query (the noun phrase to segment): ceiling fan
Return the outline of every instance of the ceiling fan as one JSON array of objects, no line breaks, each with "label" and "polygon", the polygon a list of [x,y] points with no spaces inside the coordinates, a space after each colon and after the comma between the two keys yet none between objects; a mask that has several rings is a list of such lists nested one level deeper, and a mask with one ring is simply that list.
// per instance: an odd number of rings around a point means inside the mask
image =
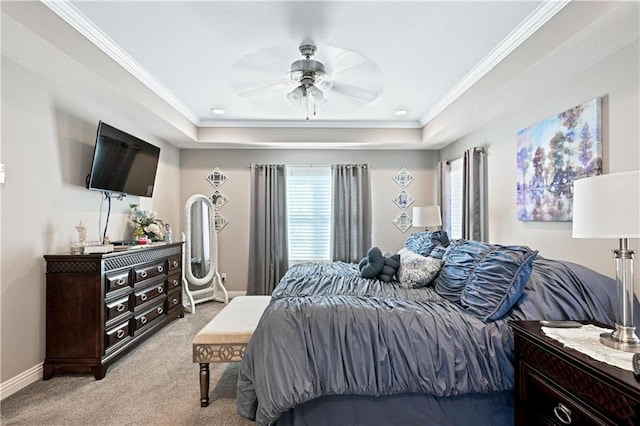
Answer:
[{"label": "ceiling fan", "polygon": [[[374,101],[382,91],[379,83],[380,71],[378,66],[360,54],[350,50],[327,46],[323,48],[326,60],[322,62],[314,58],[318,50],[316,44],[304,43],[298,47],[302,58],[292,62],[287,73],[281,72],[277,82],[255,85],[257,81],[264,80],[265,75],[281,69],[276,61],[281,49],[272,49],[255,52],[241,59],[234,67],[245,71],[249,69],[259,73],[255,78],[241,80],[232,85],[239,96],[248,97],[259,95],[280,88],[286,88],[286,98],[291,105],[306,110],[306,119],[317,114],[316,108],[327,102],[327,93],[334,93],[355,99],[362,104]],[[358,85],[359,80],[370,86],[365,88]],[[350,84],[354,79],[357,84]]]}]

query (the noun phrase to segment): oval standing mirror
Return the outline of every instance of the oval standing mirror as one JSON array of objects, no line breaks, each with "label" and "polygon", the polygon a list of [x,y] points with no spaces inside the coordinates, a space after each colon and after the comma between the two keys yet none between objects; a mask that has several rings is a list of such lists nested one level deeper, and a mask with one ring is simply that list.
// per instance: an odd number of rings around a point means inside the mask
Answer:
[{"label": "oval standing mirror", "polygon": [[[184,237],[185,235],[183,270],[184,288],[186,297],[184,298],[185,306],[191,313],[195,313],[195,304],[213,300],[228,303],[228,295],[217,269],[217,233],[215,229],[215,210],[211,201],[205,195],[195,194],[190,197],[185,204],[184,216],[185,226]],[[222,295],[218,296],[219,291]]]}]

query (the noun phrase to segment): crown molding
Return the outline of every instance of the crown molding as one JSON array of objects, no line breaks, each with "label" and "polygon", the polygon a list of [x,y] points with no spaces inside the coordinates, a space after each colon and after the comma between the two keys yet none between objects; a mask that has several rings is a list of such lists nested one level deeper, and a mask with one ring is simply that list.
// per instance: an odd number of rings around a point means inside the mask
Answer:
[{"label": "crown molding", "polygon": [[199,119],[195,113],[183,103],[167,88],[155,78],[143,67],[129,55],[114,41],[96,26],[68,0],[41,0],[41,2],[84,36],[106,54],[115,61],[173,108],[197,126]]},{"label": "crown molding", "polygon": [[231,120],[218,121],[206,120],[198,123],[198,127],[207,128],[232,128],[236,127],[249,128],[339,128],[346,129],[350,128],[363,129],[391,128],[402,129],[413,129],[422,127],[420,123],[416,120],[390,121],[342,121],[320,120],[251,120],[239,120],[235,121]]},{"label": "crown molding", "polygon": [[424,126],[442,112],[511,53],[568,4],[572,1],[570,0],[544,0],[542,4],[531,13],[499,44],[477,65],[435,104],[425,115],[420,121],[421,126]]}]

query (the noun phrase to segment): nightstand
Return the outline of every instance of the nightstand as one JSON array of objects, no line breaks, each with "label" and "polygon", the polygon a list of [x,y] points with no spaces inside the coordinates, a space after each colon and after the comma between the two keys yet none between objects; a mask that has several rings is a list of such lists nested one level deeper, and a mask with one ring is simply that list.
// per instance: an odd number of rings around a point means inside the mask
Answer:
[{"label": "nightstand", "polygon": [[640,383],[635,380],[633,373],[595,360],[575,350],[567,348],[555,340],[544,335],[538,321],[509,321],[514,333],[515,351],[515,379],[514,388],[515,410],[515,425],[640,425]]}]

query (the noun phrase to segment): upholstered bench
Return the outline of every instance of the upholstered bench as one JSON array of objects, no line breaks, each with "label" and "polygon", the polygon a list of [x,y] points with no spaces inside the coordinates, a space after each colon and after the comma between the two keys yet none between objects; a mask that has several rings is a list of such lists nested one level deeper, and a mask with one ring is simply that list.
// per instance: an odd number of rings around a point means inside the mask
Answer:
[{"label": "upholstered bench", "polygon": [[241,361],[246,347],[263,313],[271,298],[270,296],[236,296],[193,338],[193,362],[200,365],[200,397],[201,408],[209,405],[209,363],[215,362],[224,363]]}]

